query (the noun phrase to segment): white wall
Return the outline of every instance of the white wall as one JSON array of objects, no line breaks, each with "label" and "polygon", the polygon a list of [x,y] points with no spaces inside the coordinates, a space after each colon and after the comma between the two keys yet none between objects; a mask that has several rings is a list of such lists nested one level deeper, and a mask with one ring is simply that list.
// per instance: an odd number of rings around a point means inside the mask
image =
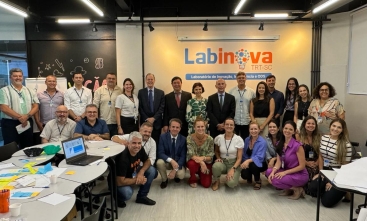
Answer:
[{"label": "white wall", "polygon": [[[364,147],[367,139],[367,117],[366,113],[367,105],[367,95],[359,95],[347,94],[348,61],[350,34],[350,13],[339,13],[341,14],[330,15],[331,21],[324,23],[322,37],[321,71],[321,81],[327,81],[335,87],[337,92],[337,97],[342,103],[346,111],[346,120],[351,140],[360,143],[360,146]],[[366,156],[367,151],[363,148],[362,151]]]},{"label": "white wall", "polygon": [[2,8],[0,8],[0,40],[25,40],[24,18],[18,15],[12,13]]}]

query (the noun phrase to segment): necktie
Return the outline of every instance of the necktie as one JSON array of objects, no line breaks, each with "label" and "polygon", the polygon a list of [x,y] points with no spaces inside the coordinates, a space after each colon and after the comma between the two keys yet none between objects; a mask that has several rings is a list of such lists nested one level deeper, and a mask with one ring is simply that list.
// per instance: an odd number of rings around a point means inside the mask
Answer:
[{"label": "necktie", "polygon": [[149,103],[150,109],[152,113],[154,112],[154,108],[153,99],[152,90],[150,89],[149,91],[149,95],[148,100],[149,98]]},{"label": "necktie", "polygon": [[180,107],[180,99],[179,94],[181,93],[175,93],[176,102],[178,107]]},{"label": "necktie", "polygon": [[175,159],[176,153],[176,149],[175,140],[177,139],[173,138],[172,139],[172,159],[176,160]]},{"label": "necktie", "polygon": [[223,105],[223,94],[220,94],[220,106],[222,109]]}]

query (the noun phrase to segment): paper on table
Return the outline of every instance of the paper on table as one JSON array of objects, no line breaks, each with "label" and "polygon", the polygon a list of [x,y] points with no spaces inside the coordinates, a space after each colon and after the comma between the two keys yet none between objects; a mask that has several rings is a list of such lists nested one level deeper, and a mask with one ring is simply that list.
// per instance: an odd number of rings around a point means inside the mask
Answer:
[{"label": "paper on table", "polygon": [[53,205],[57,205],[69,199],[70,197],[65,196],[55,193],[53,193],[45,197],[38,199],[38,201],[40,201]]},{"label": "paper on table", "polygon": [[362,208],[359,213],[357,221],[367,221],[367,208]]},{"label": "paper on table", "polygon": [[52,167],[53,169],[54,170],[50,171],[45,174],[47,177],[51,177],[51,175],[54,175],[59,176],[68,168],[62,168]]},{"label": "paper on table", "polygon": [[40,187],[40,188],[44,187],[48,187],[50,184],[50,179],[47,177],[43,175],[36,175],[37,177],[36,182],[34,187]]},{"label": "paper on table", "polygon": [[6,164],[0,164],[0,170],[3,169],[12,167],[16,166],[12,163],[8,163]]},{"label": "paper on table", "polygon": [[28,124],[24,127],[22,127],[22,124],[20,124],[17,126],[16,127],[18,134],[20,134],[25,131],[29,129],[30,128],[30,124],[28,120],[27,123]]},{"label": "paper on table", "polygon": [[19,178],[15,181],[24,187],[28,186],[30,184],[35,182],[36,181],[33,177],[26,175],[28,176],[21,177],[23,178]]}]

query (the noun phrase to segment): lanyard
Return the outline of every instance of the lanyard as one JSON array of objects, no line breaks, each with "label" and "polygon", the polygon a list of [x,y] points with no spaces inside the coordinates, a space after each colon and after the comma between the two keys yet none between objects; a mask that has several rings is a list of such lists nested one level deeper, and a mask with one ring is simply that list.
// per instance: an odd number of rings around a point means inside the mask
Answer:
[{"label": "lanyard", "polygon": [[112,90],[111,94],[109,88],[107,88],[109,95],[110,99],[109,102],[111,102],[112,98],[113,90]]},{"label": "lanyard", "polygon": [[84,88],[82,88],[82,91],[80,96],[76,89],[75,87],[74,89],[76,93],[80,99],[80,103],[82,103],[82,100],[81,100],[84,90]]},{"label": "lanyard", "polygon": [[52,103],[52,101],[55,96],[57,92],[56,90],[55,94],[51,97],[51,96],[46,90],[45,93],[49,96],[50,100],[50,103]]},{"label": "lanyard", "polygon": [[59,131],[60,136],[60,138],[63,131],[64,127],[65,129],[66,123],[66,121],[61,130],[60,129],[60,128],[57,122],[56,123],[57,127]]},{"label": "lanyard", "polygon": [[20,99],[24,98],[22,96],[22,92],[18,92],[18,90],[14,88],[12,84],[11,85],[11,86],[16,93],[18,94]]},{"label": "lanyard", "polygon": [[230,145],[234,136],[234,134],[233,134],[229,143],[227,147],[226,143],[225,134],[224,137],[226,149],[227,151],[226,156],[229,156],[229,153],[228,153]]},{"label": "lanyard", "polygon": [[242,95],[239,89],[238,92],[240,96],[240,102],[243,102],[243,96],[245,92],[245,88],[244,91],[243,90]]},{"label": "lanyard", "polygon": [[144,146],[149,142],[150,136],[147,141],[146,141],[142,147],[142,148],[146,147]]}]

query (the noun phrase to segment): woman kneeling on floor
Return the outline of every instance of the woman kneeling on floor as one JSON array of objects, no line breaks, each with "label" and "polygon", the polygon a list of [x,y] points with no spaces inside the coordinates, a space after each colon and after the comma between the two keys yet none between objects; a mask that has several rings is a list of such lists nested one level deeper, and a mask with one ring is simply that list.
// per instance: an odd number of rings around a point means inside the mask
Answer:
[{"label": "woman kneeling on floor", "polygon": [[308,173],[305,167],[306,162],[305,157],[304,150],[300,142],[297,141],[294,137],[296,130],[296,124],[292,121],[286,121],[283,127],[283,134],[281,138],[276,147],[277,156],[277,160],[275,166],[271,168],[266,171],[266,175],[270,183],[277,188],[285,190],[281,195],[293,195],[288,198],[296,200],[300,198],[301,196],[304,197],[304,192],[303,187],[308,181]]},{"label": "woman kneeling on floor", "polygon": [[221,174],[226,174],[226,185],[232,188],[237,187],[238,183],[240,174],[240,170],[239,166],[241,162],[242,154],[244,143],[242,138],[234,133],[234,129],[235,123],[232,118],[227,118],[224,122],[225,133],[217,136],[214,141],[215,145],[215,153],[217,158],[213,166],[213,178],[214,182],[212,185],[212,190],[215,191],[219,188],[220,178]]},{"label": "woman kneeling on floor", "polygon": [[261,136],[259,136],[260,132],[260,126],[255,122],[251,122],[249,126],[249,130],[250,136],[245,139],[245,145],[244,150],[242,156],[242,160],[241,169],[242,167],[241,175],[242,179],[247,180],[247,183],[252,184],[252,175],[254,176],[255,182],[254,190],[258,190],[261,188],[261,184],[260,173],[265,171],[267,168],[267,164],[265,160],[265,156],[267,148],[267,143],[265,139]]}]

